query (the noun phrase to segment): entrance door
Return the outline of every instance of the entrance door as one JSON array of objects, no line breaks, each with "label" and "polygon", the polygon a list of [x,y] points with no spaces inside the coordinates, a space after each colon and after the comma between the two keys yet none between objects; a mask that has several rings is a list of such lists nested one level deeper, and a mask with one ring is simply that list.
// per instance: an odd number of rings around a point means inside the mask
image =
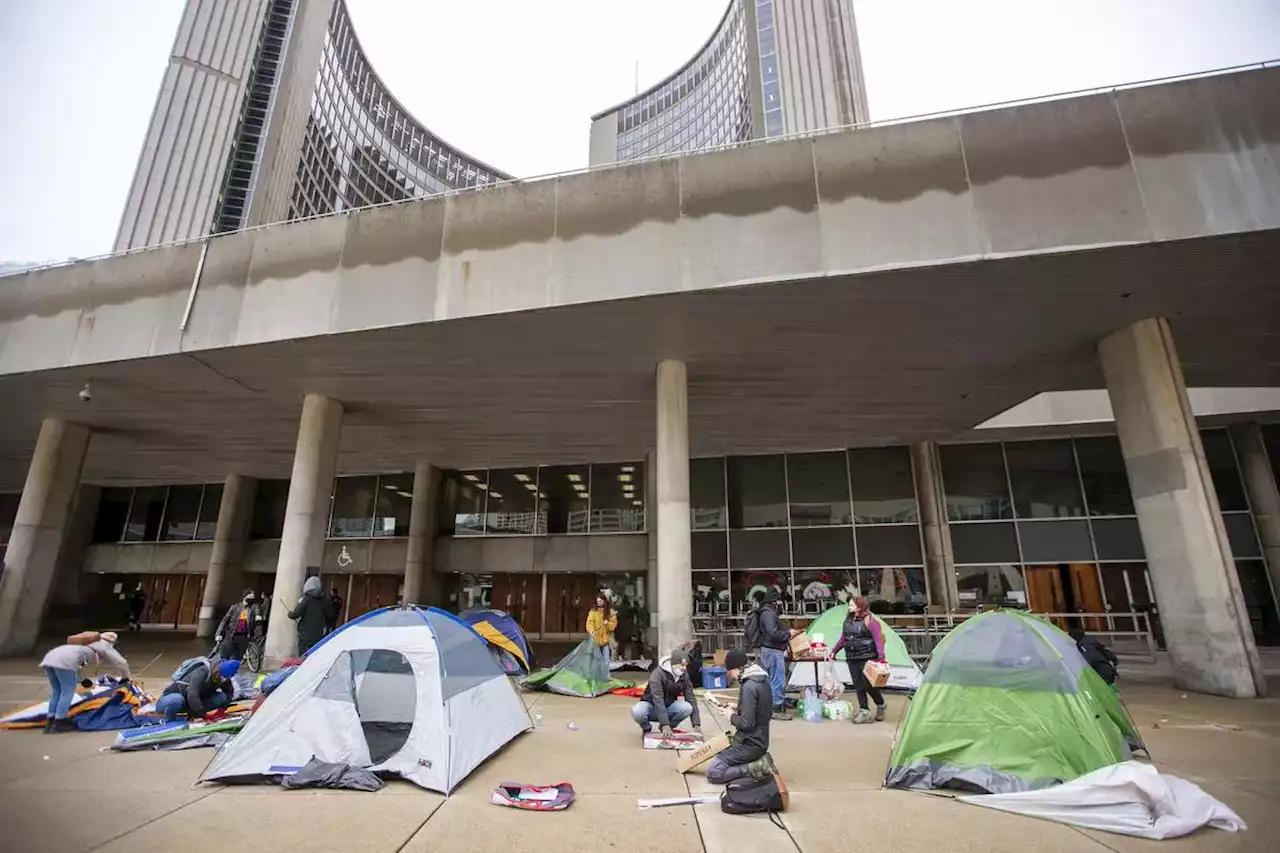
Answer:
[{"label": "entrance door", "polygon": [[342,599],[341,611],[336,615],[336,624],[341,625],[348,621],[351,613],[350,606],[350,591],[352,576],[350,574],[332,574],[322,575],[322,587],[327,596],[335,587]]},{"label": "entrance door", "polygon": [[[1151,631],[1158,646],[1164,648],[1164,638],[1146,564],[1142,563],[1103,564],[1101,568],[1108,608],[1113,612],[1146,613]],[[1113,620],[1116,630],[1136,630],[1142,626],[1132,619],[1120,618]]]},{"label": "entrance door", "polygon": [[167,627],[176,627],[181,606],[184,586],[188,576],[182,575],[161,576],[158,582],[164,584],[163,602],[156,621]]},{"label": "entrance door", "polygon": [[547,579],[547,623],[546,632],[572,634],[584,634],[586,618],[598,593],[596,576],[589,574],[548,574]]},{"label": "entrance door", "polygon": [[206,575],[187,575],[185,579],[177,620],[179,626],[193,626],[198,624],[200,610],[206,579]]},{"label": "entrance door", "polygon": [[[1096,566],[1091,563],[1072,563],[1067,566],[1072,596],[1072,610],[1081,613],[1104,613],[1103,595]],[[1082,627],[1087,631],[1097,632],[1105,629],[1105,620],[1099,617],[1092,617],[1077,621],[1083,622]]]},{"label": "entrance door", "polygon": [[[1029,566],[1025,570],[1029,610],[1038,613],[1063,613],[1067,607],[1058,565]],[[1066,626],[1062,617],[1054,617],[1053,622],[1065,630]]]},{"label": "entrance door", "polygon": [[492,576],[492,585],[490,601],[492,607],[505,611],[513,617],[526,634],[538,634],[543,632],[542,607],[542,574],[497,573]]}]

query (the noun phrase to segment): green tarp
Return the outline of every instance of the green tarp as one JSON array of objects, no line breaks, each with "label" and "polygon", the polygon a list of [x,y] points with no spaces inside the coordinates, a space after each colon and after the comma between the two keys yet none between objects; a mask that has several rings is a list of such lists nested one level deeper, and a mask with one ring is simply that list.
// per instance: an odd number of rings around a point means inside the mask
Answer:
[{"label": "green tarp", "polygon": [[530,690],[543,689],[565,695],[586,698],[593,698],[616,688],[629,687],[629,683],[614,679],[610,676],[607,665],[599,647],[591,638],[587,638],[554,666],[534,672],[521,682],[522,686]]},{"label": "green tarp", "polygon": [[1142,741],[1116,693],[1084,660],[1071,639],[1052,624],[1020,611],[997,611],[972,617],[954,629],[937,647],[906,715],[892,753],[885,785],[904,788],[948,788],[980,793],[1008,793],[1045,788],[1128,759]]}]

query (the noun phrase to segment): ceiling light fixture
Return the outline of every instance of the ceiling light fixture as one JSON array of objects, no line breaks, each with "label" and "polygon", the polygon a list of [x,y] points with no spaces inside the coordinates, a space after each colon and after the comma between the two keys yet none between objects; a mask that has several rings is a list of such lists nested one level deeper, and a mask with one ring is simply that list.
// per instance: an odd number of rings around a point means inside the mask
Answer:
[{"label": "ceiling light fixture", "polygon": [[465,479],[471,482],[479,482],[479,478],[477,475],[468,473],[463,475]]},{"label": "ceiling light fixture", "polygon": [[635,471],[635,467],[631,465],[622,466],[620,470],[625,473],[632,473]]},{"label": "ceiling light fixture", "polygon": [[525,483],[529,482],[531,478],[527,474],[521,473],[514,474],[514,478],[518,481]]},{"label": "ceiling light fixture", "polygon": [[570,482],[577,483],[581,482],[581,475],[577,473],[572,473],[572,472],[565,475]]}]

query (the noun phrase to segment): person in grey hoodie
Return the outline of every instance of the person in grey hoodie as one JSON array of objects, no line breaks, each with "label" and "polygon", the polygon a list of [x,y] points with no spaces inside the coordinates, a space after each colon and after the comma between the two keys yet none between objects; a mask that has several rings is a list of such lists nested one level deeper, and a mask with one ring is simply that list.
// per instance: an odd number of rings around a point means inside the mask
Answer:
[{"label": "person in grey hoodie", "polygon": [[71,643],[59,646],[51,650],[45,655],[40,664],[49,680],[51,691],[45,728],[45,733],[72,731],[76,729],[75,724],[68,719],[70,706],[75,694],[79,668],[89,664],[105,664],[119,669],[125,681],[131,680],[132,676],[126,659],[115,650],[114,645],[118,638],[115,632],[102,632],[96,641],[84,645]]},{"label": "person in grey hoodie", "polygon": [[313,576],[305,580],[303,593],[296,607],[288,612],[289,618],[297,621],[298,647],[298,655],[304,655],[324,636],[331,606],[329,599],[323,592],[321,578]]},{"label": "person in grey hoodie", "polygon": [[725,665],[730,679],[740,681],[738,708],[729,718],[735,729],[731,746],[712,758],[705,773],[707,780],[714,784],[722,785],[749,776],[754,779],[762,779],[777,773],[777,768],[768,752],[773,705],[768,672],[757,663],[747,664],[746,651],[737,647],[726,654]]}]

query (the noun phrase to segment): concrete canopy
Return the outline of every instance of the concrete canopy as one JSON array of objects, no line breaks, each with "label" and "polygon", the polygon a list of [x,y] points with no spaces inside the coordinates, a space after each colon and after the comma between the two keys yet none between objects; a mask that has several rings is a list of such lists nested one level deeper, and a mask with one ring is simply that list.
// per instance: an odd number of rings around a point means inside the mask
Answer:
[{"label": "concrete canopy", "polygon": [[[94,428],[84,479],[102,483],[194,482],[235,473],[287,477],[303,395],[335,396],[346,406],[340,472],[409,470],[423,458],[446,468],[640,458],[654,445],[654,364],[671,357],[688,362],[691,450],[695,455],[828,448],[945,437],[967,429],[1042,391],[1102,387],[1095,342],[1142,317],[1169,316],[1192,386],[1280,386],[1280,291],[1275,285],[1280,238],[1280,70],[1268,69],[968,115],[745,147],[362,211],[210,239],[202,266],[200,244],[179,245],[0,279],[0,490],[20,487],[41,418],[57,416]],[[76,399],[88,380],[93,401]]]}]

